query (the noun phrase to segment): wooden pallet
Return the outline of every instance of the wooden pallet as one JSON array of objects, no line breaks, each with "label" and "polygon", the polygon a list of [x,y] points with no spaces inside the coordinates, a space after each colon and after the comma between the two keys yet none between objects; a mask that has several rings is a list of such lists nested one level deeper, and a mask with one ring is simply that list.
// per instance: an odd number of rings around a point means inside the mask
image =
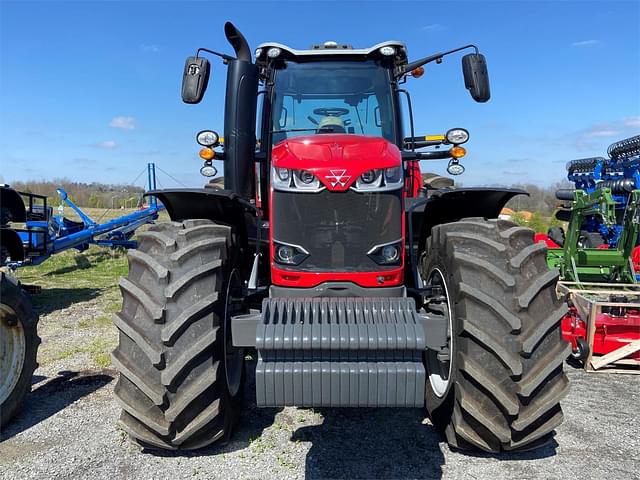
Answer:
[{"label": "wooden pallet", "polygon": [[[640,340],[633,341],[605,355],[593,355],[593,346],[596,327],[596,319],[602,311],[602,307],[618,307],[640,309],[640,284],[619,284],[576,282],[558,282],[558,292],[566,296],[571,300],[587,327],[587,341],[589,348],[589,353],[583,364],[586,372],[602,372],[636,374],[640,374],[640,361],[626,357],[640,350]],[[609,302],[609,296],[613,294],[623,295],[634,298],[632,302]]]}]

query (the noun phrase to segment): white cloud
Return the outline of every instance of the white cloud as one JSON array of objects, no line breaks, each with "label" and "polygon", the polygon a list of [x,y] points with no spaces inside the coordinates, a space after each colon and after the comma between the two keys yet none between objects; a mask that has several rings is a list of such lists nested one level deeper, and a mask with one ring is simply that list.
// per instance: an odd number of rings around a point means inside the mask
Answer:
[{"label": "white cloud", "polygon": [[623,133],[618,130],[609,129],[603,128],[605,129],[592,129],[584,133],[584,138],[607,137],[611,137],[619,135]]},{"label": "white cloud", "polygon": [[612,142],[620,140],[634,134],[636,129],[640,126],[640,117],[628,117],[612,121],[593,124],[586,128],[568,135],[567,137],[571,139],[573,146],[582,151],[592,151],[596,149],[602,149],[602,142]]},{"label": "white cloud", "polygon": [[113,149],[118,147],[116,146],[118,146],[116,142],[112,140],[106,140],[108,141],[103,141],[96,144],[95,146],[99,148],[106,149]]},{"label": "white cloud", "polygon": [[576,47],[584,47],[596,45],[600,43],[600,41],[595,39],[591,39],[587,40],[579,41],[571,43],[571,46]]},{"label": "white cloud", "polygon": [[444,25],[437,23],[434,24],[426,25],[421,28],[422,31],[433,32],[437,32],[446,30],[446,28]]},{"label": "white cloud", "polygon": [[628,117],[624,119],[624,125],[627,127],[635,128],[640,127],[640,116],[635,116],[637,117]]},{"label": "white cloud", "polygon": [[126,116],[117,116],[119,117],[114,117],[111,121],[109,125],[110,127],[124,129],[131,130],[135,129],[135,121],[134,117]]},{"label": "white cloud", "polygon": [[142,44],[138,47],[144,52],[149,52],[156,53],[160,51],[160,47],[158,45],[154,44]]}]

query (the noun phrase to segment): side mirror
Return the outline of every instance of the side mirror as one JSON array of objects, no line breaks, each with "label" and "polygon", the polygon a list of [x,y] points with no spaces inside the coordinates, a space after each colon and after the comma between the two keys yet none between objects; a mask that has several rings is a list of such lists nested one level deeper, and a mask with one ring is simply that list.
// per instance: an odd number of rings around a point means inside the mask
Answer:
[{"label": "side mirror", "polygon": [[181,93],[183,102],[190,104],[196,104],[201,101],[208,84],[210,69],[209,61],[205,58],[201,57],[194,57],[192,56],[187,58],[184,69],[182,83],[182,89]]},{"label": "side mirror", "polygon": [[485,57],[481,54],[468,54],[462,57],[462,64],[465,86],[469,91],[473,99],[477,102],[484,103],[490,99],[490,92],[489,81]]}]

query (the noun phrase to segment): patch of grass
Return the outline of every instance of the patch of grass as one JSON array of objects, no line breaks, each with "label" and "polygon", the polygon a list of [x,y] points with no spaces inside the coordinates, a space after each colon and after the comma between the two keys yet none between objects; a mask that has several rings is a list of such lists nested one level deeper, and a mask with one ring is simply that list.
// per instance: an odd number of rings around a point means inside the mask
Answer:
[{"label": "patch of grass", "polygon": [[119,439],[119,443],[122,445],[127,439],[128,435],[124,429],[119,425],[116,425],[116,431]]},{"label": "patch of grass", "polygon": [[95,363],[99,365],[100,367],[105,368],[109,367],[110,366],[112,361],[111,359],[111,355],[110,353],[102,352],[103,353],[94,354],[92,357]]},{"label": "patch of grass", "polygon": [[275,448],[275,442],[271,439],[263,435],[262,436],[251,438],[249,445],[253,453],[263,453],[268,450]]},{"label": "patch of grass", "polygon": [[85,346],[75,346],[61,352],[57,356],[54,360],[61,360],[73,357],[77,355],[88,353],[96,364],[101,367],[105,368],[111,365],[111,351],[115,346],[115,342],[106,340],[102,338],[94,338],[90,344]]},{"label": "patch of grass", "polygon": [[57,360],[61,360],[76,356],[76,355],[81,354],[87,352],[87,351],[86,347],[82,347],[76,346],[69,349],[63,351],[59,353],[55,359]]},{"label": "patch of grass", "polygon": [[119,301],[114,301],[109,303],[104,307],[104,311],[107,313],[116,313],[120,311],[122,306],[122,304],[121,300],[117,300]]},{"label": "patch of grass", "polygon": [[290,427],[285,423],[281,422],[275,422],[273,425],[274,429],[278,430],[291,431]]},{"label": "patch of grass", "polygon": [[83,329],[90,328],[106,328],[112,326],[112,321],[110,316],[104,315],[100,315],[100,316],[92,318],[80,320],[78,323],[78,327]]},{"label": "patch of grass", "polygon": [[291,470],[292,470],[297,466],[290,460],[289,460],[285,453],[280,453],[282,454],[277,455],[276,460],[278,464],[279,465],[284,468]]},{"label": "patch of grass", "polygon": [[100,338],[95,338],[91,343],[88,348],[92,358],[94,362],[103,368],[108,367],[111,363],[111,352],[115,346],[115,342],[110,342],[104,339]]},{"label": "patch of grass", "polygon": [[126,276],[128,267],[125,252],[107,249],[95,246],[91,246],[88,250],[79,253],[75,250],[71,250],[54,255],[41,264],[36,266],[25,267],[18,270],[19,277],[22,283],[40,285],[43,289],[59,287],[61,284],[68,288],[117,289],[117,277]]}]

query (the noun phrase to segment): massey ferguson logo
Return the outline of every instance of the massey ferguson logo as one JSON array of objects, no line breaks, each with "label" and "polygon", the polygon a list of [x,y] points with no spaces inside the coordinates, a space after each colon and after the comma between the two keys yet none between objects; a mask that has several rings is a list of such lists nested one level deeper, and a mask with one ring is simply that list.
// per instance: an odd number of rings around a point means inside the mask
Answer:
[{"label": "massey ferguson logo", "polygon": [[326,175],[325,178],[330,182],[332,187],[340,186],[341,187],[345,187],[352,176],[346,175],[345,176],[346,170],[330,170],[331,175]]}]

